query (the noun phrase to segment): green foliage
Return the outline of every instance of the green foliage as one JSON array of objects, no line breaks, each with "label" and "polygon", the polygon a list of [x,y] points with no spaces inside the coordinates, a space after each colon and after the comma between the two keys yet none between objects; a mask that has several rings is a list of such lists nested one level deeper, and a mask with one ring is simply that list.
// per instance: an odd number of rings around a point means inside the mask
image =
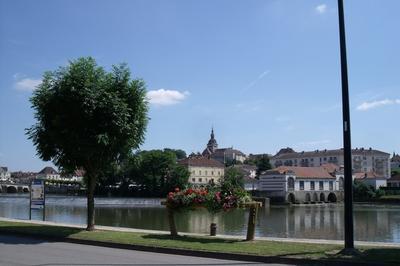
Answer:
[{"label": "green foliage", "polygon": [[93,58],[89,57],[71,61],[67,67],[61,67],[57,70],[52,72],[46,72],[43,77],[43,81],[32,97],[31,101],[37,123],[27,130],[27,134],[36,147],[40,158],[47,161],[52,160],[60,169],[72,171],[78,168],[83,168],[89,174],[98,173],[106,169],[111,163],[116,161],[129,150],[137,148],[144,140],[144,134],[147,123],[147,104],[145,100],[145,86],[143,80],[131,80],[129,70],[125,64],[114,66],[111,72],[107,73],[102,67],[98,66]]},{"label": "green foliage", "polygon": [[183,159],[187,157],[186,152],[180,149],[175,149],[165,148],[164,151],[167,152],[173,152],[176,156],[177,160],[179,160]]},{"label": "green foliage", "polygon": [[177,164],[177,160],[175,152],[168,150],[152,150],[150,151],[143,151],[138,154],[139,160],[137,167],[138,167],[133,180],[142,187],[141,195],[152,196],[161,196],[173,190],[177,187],[181,189],[186,188],[190,174],[186,168]]},{"label": "green foliage", "polygon": [[358,201],[366,201],[378,199],[383,196],[385,195],[385,191],[381,189],[376,190],[373,186],[369,186],[362,182],[355,180],[353,186],[353,195],[355,200]]},{"label": "green foliage", "polygon": [[268,155],[264,154],[261,158],[258,159],[256,163],[257,169],[257,176],[258,176],[264,171],[268,170],[272,168],[270,163]]},{"label": "green foliage", "polygon": [[[70,61],[68,66],[44,73],[42,82],[30,100],[35,113],[36,124],[27,130],[27,135],[33,142],[41,159],[52,162],[65,172],[71,172],[77,169],[85,170],[85,180],[88,184],[88,198],[93,199],[93,194],[96,182],[109,169],[111,164],[120,160],[133,149],[137,149],[144,140],[144,135],[148,119],[147,115],[148,107],[145,97],[146,93],[144,81],[137,79],[131,80],[130,72],[126,64],[113,66],[111,72],[106,72],[102,67],[98,66],[93,58],[89,57]],[[92,212],[92,203],[90,203],[88,214]]]},{"label": "green foliage", "polygon": [[224,176],[221,180],[221,187],[222,187],[228,190],[236,188],[243,188],[244,186],[244,175],[239,169],[232,167],[230,167],[225,170],[225,172]]},{"label": "green foliage", "polygon": [[262,172],[271,169],[272,167],[270,163],[268,154],[261,154],[263,155],[258,155],[253,157],[253,158],[246,159],[244,163],[246,164],[253,165],[257,166],[257,175],[258,177],[261,173]]}]

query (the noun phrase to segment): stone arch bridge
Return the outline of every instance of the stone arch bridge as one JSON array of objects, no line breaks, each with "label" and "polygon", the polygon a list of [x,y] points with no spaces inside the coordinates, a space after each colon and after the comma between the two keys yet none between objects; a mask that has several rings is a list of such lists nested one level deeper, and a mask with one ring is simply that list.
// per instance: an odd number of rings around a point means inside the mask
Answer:
[{"label": "stone arch bridge", "polygon": [[0,186],[0,193],[27,193],[31,190],[30,189],[29,185],[23,184],[2,183],[1,183]]}]

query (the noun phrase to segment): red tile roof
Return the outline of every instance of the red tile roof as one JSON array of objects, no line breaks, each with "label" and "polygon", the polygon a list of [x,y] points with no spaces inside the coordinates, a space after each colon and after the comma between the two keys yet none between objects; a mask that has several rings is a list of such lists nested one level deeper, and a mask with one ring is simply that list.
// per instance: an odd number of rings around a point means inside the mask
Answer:
[{"label": "red tile roof", "polygon": [[264,174],[288,174],[291,172],[298,178],[306,178],[310,179],[317,178],[334,179],[335,177],[330,174],[324,167],[300,167],[284,166],[280,166],[280,167],[264,172]]},{"label": "red tile roof", "polygon": [[192,156],[178,161],[179,164],[187,166],[206,167],[211,167],[224,168],[224,164],[223,164],[216,160],[201,156]]},{"label": "red tile roof", "polygon": [[357,179],[386,179],[385,177],[381,176],[380,176],[374,172],[359,172],[357,173],[353,173],[354,178]]}]

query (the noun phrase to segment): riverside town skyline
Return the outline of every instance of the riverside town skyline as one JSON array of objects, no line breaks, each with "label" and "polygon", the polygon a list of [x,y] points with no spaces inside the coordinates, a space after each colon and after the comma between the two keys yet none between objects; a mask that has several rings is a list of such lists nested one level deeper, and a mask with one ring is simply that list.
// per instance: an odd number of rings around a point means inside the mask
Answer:
[{"label": "riverside town skyline", "polygon": [[[132,76],[145,79],[150,107],[149,122],[142,150],[161,149],[166,147],[182,149],[189,153],[202,150],[212,124],[222,147],[233,147],[246,153],[274,153],[287,146],[299,151],[342,148],[339,52],[336,1],[262,1],[242,2],[232,5],[228,1],[192,3],[177,1],[121,1],[116,5],[109,1],[95,1],[82,1],[71,6],[67,1],[42,1],[38,2],[0,1],[0,58],[0,115],[0,165],[6,165],[12,170],[38,170],[49,164],[38,159],[31,141],[27,139],[24,129],[33,124],[34,120],[29,101],[44,72],[67,64],[68,60],[82,56],[91,55],[108,69],[115,63],[126,62],[132,71]],[[396,34],[400,19],[396,12],[400,9],[400,1],[388,0],[384,4],[371,0],[355,1],[346,2],[346,18],[348,36],[351,116],[352,126],[352,143],[354,147],[370,147],[390,153],[400,153],[400,144],[397,137],[400,127],[393,119],[400,110],[399,86],[400,36]],[[97,19],[107,15],[107,20]],[[131,16],[132,9],[138,16]]]}]

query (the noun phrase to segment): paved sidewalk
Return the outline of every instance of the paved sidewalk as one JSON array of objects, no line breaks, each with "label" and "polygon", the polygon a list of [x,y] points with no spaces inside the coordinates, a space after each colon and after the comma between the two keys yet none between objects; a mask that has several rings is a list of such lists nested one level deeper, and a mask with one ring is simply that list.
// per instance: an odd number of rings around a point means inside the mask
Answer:
[{"label": "paved sidewalk", "polygon": [[[342,245],[344,244],[342,240],[311,239],[289,238],[265,237],[256,237],[255,240],[261,240],[283,242],[303,243],[322,244],[329,244]],[[85,229],[87,225],[79,224],[74,224],[58,223],[47,221],[25,220],[14,219],[8,218],[0,217],[0,221],[18,222],[25,223],[39,224],[43,225],[60,226]],[[120,227],[116,227],[96,225],[96,229],[101,230],[124,232],[149,233],[147,234],[169,234],[169,231],[153,230],[140,229]],[[387,247],[400,248],[400,243],[384,242],[355,241],[355,246],[372,246]],[[231,239],[244,239],[245,237],[236,236],[230,235],[216,235],[220,238]],[[180,235],[197,236],[207,236],[203,234],[183,232],[179,232]]]}]

